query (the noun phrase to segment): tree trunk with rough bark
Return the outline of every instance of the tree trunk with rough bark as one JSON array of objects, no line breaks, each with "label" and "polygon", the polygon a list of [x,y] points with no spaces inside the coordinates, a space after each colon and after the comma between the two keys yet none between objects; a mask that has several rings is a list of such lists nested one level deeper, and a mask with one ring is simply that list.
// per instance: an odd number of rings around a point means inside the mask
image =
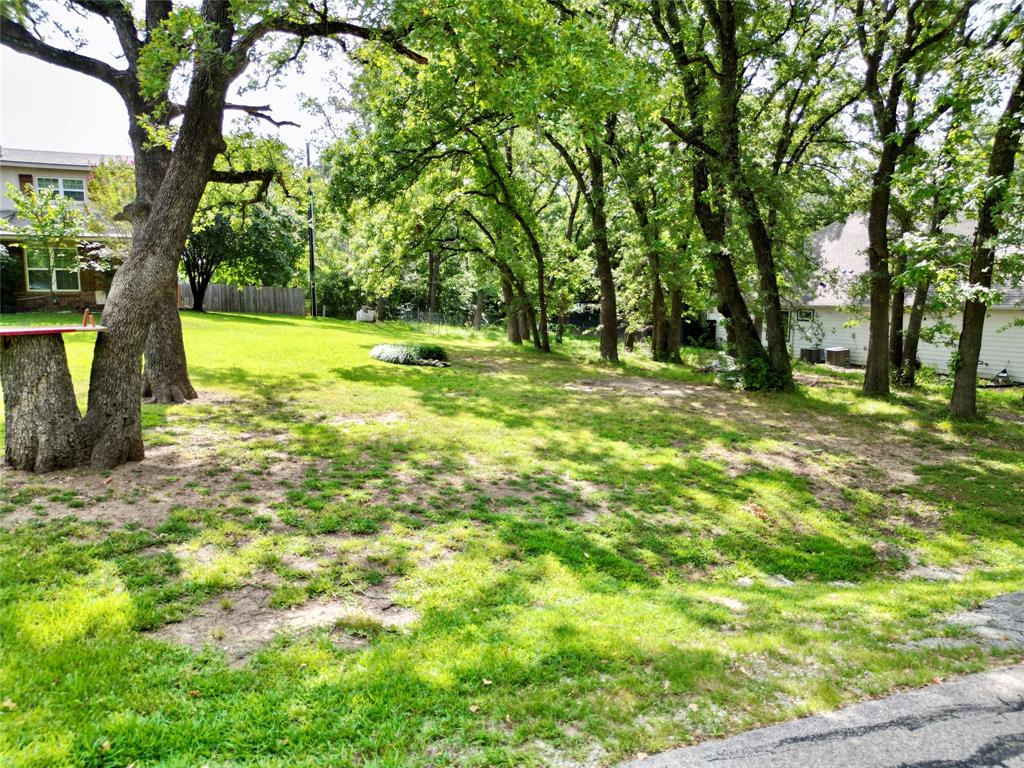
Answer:
[{"label": "tree trunk with rough bark", "polygon": [[517,345],[521,345],[523,341],[520,327],[518,310],[515,306],[515,302],[512,284],[508,279],[503,276],[500,281],[506,317],[506,335],[509,342]]},{"label": "tree trunk with rough bark", "polygon": [[476,300],[473,317],[473,329],[477,331],[481,329],[483,313],[484,293],[482,288],[478,288],[476,294]]},{"label": "tree trunk with rough bark", "polygon": [[428,312],[433,313],[438,313],[439,297],[439,276],[440,260],[437,254],[432,252],[428,254]]},{"label": "tree trunk with rough bark", "polygon": [[874,176],[868,222],[868,256],[870,284],[869,340],[863,392],[868,395],[888,395],[890,391],[889,382],[889,358],[888,342],[890,302],[892,290],[889,266],[888,223],[892,175],[895,168],[896,156],[887,143]]},{"label": "tree trunk with rough bark", "polygon": [[586,150],[590,172],[591,189],[589,211],[591,218],[593,243],[595,248],[596,264],[600,288],[600,354],[603,359],[610,362],[618,362],[618,347],[616,295],[611,250],[609,243],[606,209],[606,192],[603,155],[599,149],[595,149],[587,145]]},{"label": "tree trunk with rough bark", "polygon": [[682,315],[684,310],[682,292],[678,289],[673,289],[670,293],[670,304],[668,320],[667,343],[668,361],[676,363],[681,363],[680,349],[681,345]]},{"label": "tree trunk with rough bark", "polygon": [[197,393],[190,381],[175,291],[160,298],[154,319],[149,328],[145,350],[145,362],[143,373],[142,396],[156,403],[181,403],[197,397]]},{"label": "tree trunk with rough bark", "polygon": [[927,295],[930,288],[930,280],[926,280],[916,286],[914,298],[911,307],[906,332],[904,336],[900,368],[897,375],[899,386],[911,388],[916,385],[917,359],[921,330],[927,302]]},{"label": "tree trunk with rough bark", "polygon": [[[98,336],[93,358],[87,412],[81,424],[81,437],[91,466],[106,469],[144,456],[141,432],[142,357],[150,324],[155,318],[161,299],[166,300],[175,290],[177,265],[195,213],[211,173],[215,157],[225,148],[221,134],[226,89],[230,79],[223,69],[223,61],[216,59],[195,65],[183,118],[173,155],[140,236],[135,238],[130,255],[114,276],[102,320],[109,331]],[[227,24],[227,7],[210,7]]]},{"label": "tree trunk with rough bark", "polygon": [[[1020,147],[1024,112],[1024,68],[1021,68],[992,141],[984,198],[980,204],[978,221],[969,273],[969,287],[991,288],[995,263],[995,242],[999,229],[998,218],[1007,196],[1007,191]],[[965,301],[950,408],[953,415],[962,418],[974,418],[977,414],[977,371],[987,307],[984,302],[971,298]]]},{"label": "tree trunk with rough bark", "polygon": [[10,467],[36,472],[43,472],[75,466],[82,462],[83,450],[78,431],[81,418],[67,362],[62,335],[54,334],[2,338],[0,356],[0,368],[5,404],[5,458]]},{"label": "tree trunk with rough bark", "polygon": [[[890,369],[894,376],[903,368],[904,326],[906,295],[906,288],[900,283],[893,289],[890,311],[889,345]],[[897,254],[891,274],[894,278],[898,278],[906,270],[906,253],[901,249]]]},{"label": "tree trunk with rough bark", "polygon": [[788,390],[793,389],[792,366],[784,327],[773,244],[753,187],[746,177],[742,163],[740,102],[744,86],[741,61],[736,35],[738,21],[731,3],[721,4],[721,14],[713,20],[721,62],[719,81],[722,93],[717,103],[718,126],[722,147],[720,163],[734,198],[745,215],[747,232],[759,276],[760,298],[766,321],[767,359],[769,371],[765,372],[750,370],[746,384],[759,388]]},{"label": "tree trunk with rough bark", "polygon": [[652,359],[659,361],[666,361],[670,358],[664,293],[660,276],[660,265],[658,255],[652,252],[648,259],[651,272],[652,306],[652,332],[651,341]]}]

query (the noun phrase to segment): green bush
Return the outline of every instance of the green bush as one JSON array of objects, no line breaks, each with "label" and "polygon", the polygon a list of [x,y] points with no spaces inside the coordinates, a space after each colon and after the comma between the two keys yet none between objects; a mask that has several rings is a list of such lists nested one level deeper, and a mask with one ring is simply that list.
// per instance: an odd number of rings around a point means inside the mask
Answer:
[{"label": "green bush", "polygon": [[441,346],[426,344],[408,345],[382,344],[373,348],[370,352],[370,356],[375,359],[393,364],[444,367],[450,365],[446,351]]}]

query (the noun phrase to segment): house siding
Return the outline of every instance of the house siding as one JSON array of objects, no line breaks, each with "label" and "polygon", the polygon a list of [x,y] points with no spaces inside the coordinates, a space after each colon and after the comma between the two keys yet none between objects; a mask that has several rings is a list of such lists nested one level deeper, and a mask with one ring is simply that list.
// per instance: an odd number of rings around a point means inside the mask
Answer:
[{"label": "house siding", "polygon": [[[85,197],[87,203],[89,198],[88,181],[92,174],[91,170],[80,169],[48,168],[33,167],[24,165],[16,165],[4,163],[0,167],[0,210],[13,210],[15,206],[13,200],[8,193],[7,183],[16,189],[21,189],[21,176],[31,176],[34,184],[37,177],[53,177],[82,180],[85,184]],[[77,203],[78,207],[84,208],[86,203]]]},{"label": "house siding", "polygon": [[[993,309],[986,318],[978,372],[980,377],[991,378],[1005,367],[1014,381],[1024,381],[1024,325],[1013,326],[1013,322],[1024,322],[1024,309]],[[830,309],[816,309],[814,314],[824,328],[823,347],[845,347],[849,349],[851,364],[866,365],[869,330],[865,320],[846,328],[853,317],[851,313]],[[921,341],[918,356],[922,363],[942,373],[950,373],[949,365],[952,348]],[[790,339],[791,354],[798,357],[801,348],[813,346],[813,342],[807,337],[808,323],[797,322],[794,311]],[[719,321],[717,336],[720,345],[724,343],[725,333]],[[959,332],[961,319],[959,315],[948,322]],[[712,313],[710,319],[720,319],[717,313]],[[926,317],[925,326],[931,324]]]},{"label": "house siding", "polygon": [[25,311],[59,309],[76,309],[81,310],[87,307],[94,309],[102,307],[112,280],[112,274],[86,269],[79,269],[80,290],[54,293],[46,292],[31,292],[27,290],[23,247],[6,242],[4,244],[21,265],[20,285],[11,295],[0,297],[0,306],[18,311]]}]

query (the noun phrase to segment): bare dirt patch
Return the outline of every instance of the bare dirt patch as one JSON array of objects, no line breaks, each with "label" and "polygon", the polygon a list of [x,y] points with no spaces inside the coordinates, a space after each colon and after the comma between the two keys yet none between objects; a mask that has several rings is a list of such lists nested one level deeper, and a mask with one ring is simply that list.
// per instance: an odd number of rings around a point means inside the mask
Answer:
[{"label": "bare dirt patch", "polygon": [[[237,504],[251,506],[253,511],[269,513],[273,504],[282,500],[288,486],[303,481],[311,467],[321,472],[329,462],[293,456],[283,451],[261,450],[259,463],[253,463],[244,446],[253,436],[230,434],[207,425],[170,427],[151,430],[149,434],[174,443],[147,446],[144,461],[124,464],[107,473],[81,468],[38,474],[4,468],[4,486],[11,495],[22,493],[28,499],[0,519],[0,526],[9,528],[31,520],[48,520],[71,515],[84,522],[103,522],[116,527],[137,526],[152,528],[159,526],[176,506],[202,507],[217,504],[232,497]],[[238,474],[246,469],[242,485]]]},{"label": "bare dirt patch", "polygon": [[416,613],[395,604],[386,598],[357,600],[314,600],[299,606],[278,610],[269,605],[270,590],[250,585],[222,595],[201,606],[192,616],[149,633],[151,637],[166,641],[184,644],[198,650],[211,645],[222,651],[231,665],[239,666],[279,634],[297,635],[313,629],[331,627],[340,622],[394,628],[407,626],[417,619]]},{"label": "bare dirt patch", "polygon": [[[583,379],[565,384],[564,389],[581,394],[630,396],[661,399],[667,407],[688,411],[701,418],[726,420],[766,439],[755,445],[725,446],[711,441],[700,448],[702,457],[722,465],[727,475],[734,478],[755,469],[784,470],[805,478],[811,491],[824,505],[839,509],[851,507],[842,489],[851,487],[886,493],[919,482],[915,467],[936,463],[936,450],[893,430],[881,434],[876,423],[865,417],[862,424],[823,413],[802,413],[797,416],[784,410],[766,410],[753,394],[727,390],[714,385],[668,382],[636,376],[623,376],[600,379]],[[966,458],[956,451],[940,451],[938,458],[945,462]],[[685,452],[693,447],[679,443],[678,448]]]}]

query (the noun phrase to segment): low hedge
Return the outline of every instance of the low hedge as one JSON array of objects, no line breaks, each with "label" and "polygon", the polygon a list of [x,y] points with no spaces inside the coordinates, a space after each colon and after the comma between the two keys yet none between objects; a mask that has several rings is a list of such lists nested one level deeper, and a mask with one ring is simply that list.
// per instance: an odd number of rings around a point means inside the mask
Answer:
[{"label": "low hedge", "polygon": [[373,348],[370,352],[370,357],[384,362],[402,365],[445,367],[450,365],[447,353],[443,348],[437,345],[425,344],[404,345],[396,344],[382,344]]}]

